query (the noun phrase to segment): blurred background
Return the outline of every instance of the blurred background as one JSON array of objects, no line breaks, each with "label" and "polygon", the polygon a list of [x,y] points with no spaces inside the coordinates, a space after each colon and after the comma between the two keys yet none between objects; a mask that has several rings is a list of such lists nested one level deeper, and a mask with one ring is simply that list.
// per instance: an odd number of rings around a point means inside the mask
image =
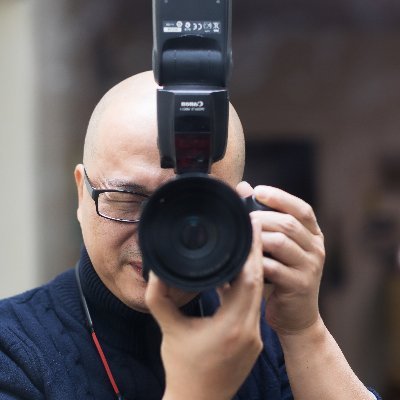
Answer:
[{"label": "blurred background", "polygon": [[[389,400],[400,399],[400,134],[400,2],[396,0],[253,0],[249,2],[233,0],[233,43],[234,65],[230,88],[231,98],[241,117],[247,135],[247,157],[246,178],[251,184],[263,183],[278,186],[303,198],[313,205],[326,238],[327,258],[321,292],[321,309],[327,324],[356,372],[364,382],[377,388]],[[80,229],[75,217],[77,204],[72,169],[81,160],[84,135],[91,112],[102,95],[117,82],[135,73],[151,68],[152,30],[150,0],[0,0],[0,180],[2,188],[0,198],[0,251],[0,298],[12,295],[47,281],[76,262],[81,242]]]}]

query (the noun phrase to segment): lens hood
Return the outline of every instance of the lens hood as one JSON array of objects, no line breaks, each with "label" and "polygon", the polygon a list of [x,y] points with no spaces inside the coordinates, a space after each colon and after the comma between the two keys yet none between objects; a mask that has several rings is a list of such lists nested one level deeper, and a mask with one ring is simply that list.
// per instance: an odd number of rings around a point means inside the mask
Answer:
[{"label": "lens hood", "polygon": [[234,190],[223,182],[202,173],[190,173],[180,175],[159,188],[151,197],[144,208],[139,225],[139,244],[141,249],[143,262],[143,273],[146,278],[150,268],[167,284],[189,291],[199,291],[216,287],[235,278],[241,269],[250,251],[252,240],[252,226],[246,205]]}]

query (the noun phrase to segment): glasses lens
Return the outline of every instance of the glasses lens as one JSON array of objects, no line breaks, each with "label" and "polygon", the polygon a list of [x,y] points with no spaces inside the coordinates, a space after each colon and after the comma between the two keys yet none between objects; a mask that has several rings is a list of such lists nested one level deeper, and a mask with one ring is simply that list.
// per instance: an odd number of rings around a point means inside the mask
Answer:
[{"label": "glasses lens", "polygon": [[100,193],[98,200],[98,211],[102,216],[118,220],[135,221],[139,219],[146,198],[137,194],[122,192],[113,192],[108,192]]}]

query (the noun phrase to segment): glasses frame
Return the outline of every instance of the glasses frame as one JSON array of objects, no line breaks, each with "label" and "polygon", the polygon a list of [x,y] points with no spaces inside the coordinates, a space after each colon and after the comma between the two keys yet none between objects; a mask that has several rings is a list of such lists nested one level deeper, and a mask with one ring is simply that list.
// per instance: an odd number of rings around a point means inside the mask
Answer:
[{"label": "glasses frame", "polygon": [[121,219],[111,217],[101,214],[98,207],[98,201],[100,194],[105,193],[111,192],[118,193],[126,193],[136,195],[142,197],[145,201],[151,196],[141,193],[139,193],[127,190],[119,189],[98,189],[93,187],[90,181],[85,168],[84,169],[84,179],[85,185],[91,197],[94,201],[96,206],[96,211],[99,216],[106,219],[119,222],[128,223],[136,223],[140,222],[140,219],[131,220]]}]

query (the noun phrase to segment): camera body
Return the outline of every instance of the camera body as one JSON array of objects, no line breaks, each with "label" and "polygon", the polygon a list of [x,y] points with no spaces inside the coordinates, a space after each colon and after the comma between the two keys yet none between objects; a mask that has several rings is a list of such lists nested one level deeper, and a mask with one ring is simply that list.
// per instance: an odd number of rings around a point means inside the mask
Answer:
[{"label": "camera body", "polygon": [[264,207],[252,198],[241,199],[235,191],[223,182],[209,176],[212,164],[224,157],[228,138],[229,98],[227,87],[232,65],[231,34],[231,0],[153,0],[153,68],[155,79],[161,87],[157,91],[158,144],[161,168],[174,168],[177,177],[162,186],[152,195],[144,208],[139,225],[139,241],[143,262],[143,274],[146,279],[150,269],[168,284],[190,291],[199,291],[215,287],[234,279],[241,269],[249,253],[252,242],[252,229],[249,212]]}]

